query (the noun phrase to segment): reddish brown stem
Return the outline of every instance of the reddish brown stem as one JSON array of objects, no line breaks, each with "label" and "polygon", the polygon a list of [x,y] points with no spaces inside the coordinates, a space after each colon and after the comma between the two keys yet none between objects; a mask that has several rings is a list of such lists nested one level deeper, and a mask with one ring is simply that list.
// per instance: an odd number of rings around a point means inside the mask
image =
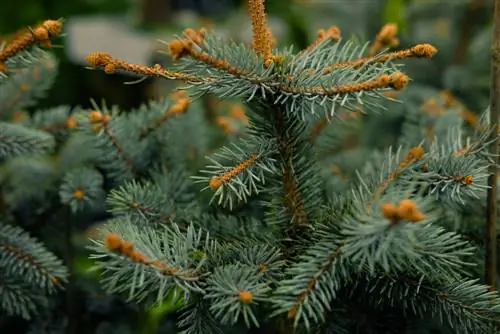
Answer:
[{"label": "reddish brown stem", "polygon": [[490,146],[490,152],[495,160],[490,167],[490,175],[488,180],[489,186],[487,197],[487,223],[485,268],[486,284],[489,284],[491,290],[496,290],[497,272],[497,232],[496,228],[497,220],[497,176],[498,172],[497,168],[499,148],[496,139],[498,136],[498,121],[500,113],[500,14],[500,0],[495,0],[493,37],[492,44],[491,67],[490,118],[491,126],[496,131],[491,131],[491,134],[495,140]]}]

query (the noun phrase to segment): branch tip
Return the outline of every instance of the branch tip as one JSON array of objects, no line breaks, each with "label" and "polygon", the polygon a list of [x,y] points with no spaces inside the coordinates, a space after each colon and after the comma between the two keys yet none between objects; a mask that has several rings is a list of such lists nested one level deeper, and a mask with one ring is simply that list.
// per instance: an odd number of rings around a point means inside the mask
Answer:
[{"label": "branch tip", "polygon": [[268,26],[267,21],[267,16],[265,10],[264,0],[248,0],[249,12],[252,23],[253,37],[253,47],[257,53],[266,59],[272,55],[272,34]]}]

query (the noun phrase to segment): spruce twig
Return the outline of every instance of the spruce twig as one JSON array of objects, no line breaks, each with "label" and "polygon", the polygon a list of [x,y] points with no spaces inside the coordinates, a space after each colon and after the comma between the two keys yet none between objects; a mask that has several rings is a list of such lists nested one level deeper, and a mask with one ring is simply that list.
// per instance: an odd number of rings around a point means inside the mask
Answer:
[{"label": "spruce twig", "polygon": [[[486,282],[490,287],[491,290],[496,290],[497,272],[496,268],[497,264],[497,233],[496,229],[497,217],[497,172],[498,154],[499,150],[498,146],[498,142],[495,140],[490,145],[490,151],[495,161],[490,167],[490,174],[488,182],[490,187],[488,190],[487,209],[486,255],[485,259],[486,277]],[[494,20],[491,61],[491,72],[490,111],[490,118],[491,126],[495,129],[491,133],[494,140],[498,135],[498,121],[500,113],[500,19],[500,0],[495,0],[494,15]]]}]

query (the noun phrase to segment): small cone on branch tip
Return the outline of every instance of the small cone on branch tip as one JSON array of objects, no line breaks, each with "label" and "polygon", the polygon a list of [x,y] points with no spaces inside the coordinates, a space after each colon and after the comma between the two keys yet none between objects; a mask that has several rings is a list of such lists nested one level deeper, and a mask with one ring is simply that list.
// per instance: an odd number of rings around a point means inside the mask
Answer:
[{"label": "small cone on branch tip", "polygon": [[337,26],[333,26],[329,28],[325,30],[326,29],[322,29],[318,30],[317,35],[317,36],[319,39],[323,39],[328,38],[333,40],[337,40],[341,38],[341,31]]},{"label": "small cone on branch tip", "polygon": [[214,177],[210,180],[209,185],[209,186],[212,190],[216,190],[218,189],[222,186],[222,182],[218,177]]},{"label": "small cone on branch tip", "polygon": [[398,25],[394,23],[386,23],[382,28],[380,32],[380,35],[383,36],[393,37],[397,34],[398,30]]},{"label": "small cone on branch tip", "polygon": [[196,44],[199,45],[203,42],[203,40],[206,34],[206,30],[202,28],[197,31],[191,28],[188,28],[184,30],[183,34],[190,40]]},{"label": "small cone on branch tip", "polygon": [[386,23],[381,29],[378,35],[377,36],[377,40],[384,45],[391,47],[393,47],[399,44],[399,40],[397,37],[398,29],[398,25],[393,23]]},{"label": "small cone on branch tip", "polygon": [[129,241],[123,241],[122,243],[121,250],[122,254],[127,256],[131,256],[134,250],[134,248],[133,244]]},{"label": "small cone on branch tip", "polygon": [[109,63],[104,66],[104,72],[107,74],[113,74],[116,70],[116,66],[114,65],[115,64]]},{"label": "small cone on branch tip", "polygon": [[177,60],[181,58],[186,55],[188,51],[192,46],[193,42],[185,40],[176,39],[176,40],[171,41],[168,45],[168,49],[171,56],[173,60]]},{"label": "small cone on branch tip", "polygon": [[411,200],[407,199],[403,200],[399,203],[398,211],[401,218],[403,218],[411,216],[417,211],[417,207],[415,202]]},{"label": "small cone on branch tip", "polygon": [[418,159],[422,158],[424,156],[425,152],[423,148],[419,146],[412,148],[409,153],[409,155],[411,158]]},{"label": "small cone on branch tip", "polygon": [[418,57],[428,58],[432,58],[438,51],[433,45],[426,43],[422,44],[419,44],[412,48],[414,54]]},{"label": "small cone on branch tip", "polygon": [[78,189],[73,192],[73,197],[78,200],[83,200],[85,197],[85,192],[79,189]]},{"label": "small cone on branch tip", "polygon": [[397,207],[392,203],[384,203],[381,207],[381,212],[384,217],[391,220],[396,219],[398,214]]},{"label": "small cone on branch tip", "polygon": [[421,221],[425,219],[425,218],[424,214],[419,211],[416,211],[412,216],[408,217],[408,219],[407,220],[413,223],[416,223]]},{"label": "small cone on branch tip", "polygon": [[42,25],[51,35],[56,36],[61,34],[63,25],[61,21],[59,20],[45,20]]},{"label": "small cone on branch tip", "polygon": [[118,234],[114,233],[110,233],[106,235],[105,240],[105,246],[108,250],[113,251],[117,251],[121,249],[123,242],[121,238]]},{"label": "small cone on branch tip", "polygon": [[239,298],[242,303],[244,304],[248,304],[252,303],[253,297],[252,293],[248,291],[241,291],[239,294]]},{"label": "small cone on branch tip", "polygon": [[425,217],[421,211],[419,210],[415,201],[408,199],[404,199],[406,200],[402,200],[399,204],[398,211],[399,218],[405,220],[415,223],[421,221],[425,219]]},{"label": "small cone on branch tip", "polygon": [[179,100],[183,98],[187,98],[187,95],[185,91],[183,90],[176,90],[176,91],[172,93],[172,99],[177,100]]},{"label": "small cone on branch tip", "polygon": [[382,86],[388,86],[391,82],[392,77],[386,74],[385,75],[381,75],[378,79],[378,80]]},{"label": "small cone on branch tip", "polygon": [[406,87],[409,81],[409,80],[408,76],[403,73],[396,73],[392,75],[391,74],[390,83],[391,87],[395,89],[396,90],[401,90]]},{"label": "small cone on branch tip", "polygon": [[66,127],[69,129],[75,129],[77,126],[78,125],[76,119],[73,117],[69,117],[66,122]]},{"label": "small cone on branch tip", "polygon": [[89,118],[92,123],[95,123],[100,122],[104,119],[104,115],[99,111],[93,111],[89,114]]},{"label": "small cone on branch tip", "polygon": [[89,54],[85,57],[85,61],[92,67],[106,66],[110,62],[112,58],[110,54],[105,52],[94,52]]},{"label": "small cone on branch tip", "polygon": [[131,252],[130,257],[131,258],[136,262],[141,263],[146,263],[148,260],[146,256],[140,252],[134,250],[134,251]]},{"label": "small cone on branch tip", "polygon": [[39,27],[35,29],[34,28],[33,33],[35,37],[38,41],[48,41],[50,37],[49,36],[49,31],[43,27]]}]

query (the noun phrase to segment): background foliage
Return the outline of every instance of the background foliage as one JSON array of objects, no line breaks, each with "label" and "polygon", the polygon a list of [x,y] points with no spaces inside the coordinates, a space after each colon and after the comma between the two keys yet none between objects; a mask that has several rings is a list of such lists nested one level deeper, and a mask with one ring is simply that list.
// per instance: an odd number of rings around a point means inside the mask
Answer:
[{"label": "background foliage", "polygon": [[[268,1],[268,8],[282,34],[280,38],[280,43],[292,43],[302,48],[315,38],[317,30],[335,24],[341,28],[345,36],[356,35],[363,39],[372,39],[385,22],[394,22],[399,24],[400,48],[425,41],[436,45],[440,51],[432,62],[409,63],[406,71],[413,81],[404,98],[410,102],[403,107],[410,112],[430,101],[429,110],[436,110],[446,103],[446,96],[440,94],[446,90],[462,102],[465,110],[476,114],[484,110],[488,103],[489,75],[490,16],[491,1],[459,0],[446,2],[438,1],[398,0],[382,1],[295,1],[289,6],[284,6],[281,0]],[[96,282],[96,274],[87,272],[91,264],[83,247],[89,232],[90,221],[75,221],[74,240],[78,246],[75,254],[76,264],[74,269],[78,276],[72,302],[86,305],[73,314],[80,316],[81,332],[96,332],[109,333],[112,328],[119,333],[142,331],[146,333],[158,331],[161,326],[166,333],[171,323],[163,317],[170,312],[175,300],[151,311],[143,311],[114,297],[104,296]],[[121,84],[130,77],[110,78],[99,73],[86,71],[66,57],[64,49],[55,49],[58,60],[58,74],[54,78],[55,84],[43,94],[39,104],[27,103],[19,109],[31,111],[61,105],[91,107],[90,97],[98,101],[105,97],[108,105],[118,104],[125,108],[137,107],[148,98],[166,91],[161,85],[150,80],[128,90]],[[169,35],[185,25],[182,20],[151,23],[141,18],[141,4],[137,1],[106,0],[98,1],[45,1],[25,0],[21,9],[16,1],[3,4],[0,19],[0,34],[7,36],[21,27],[34,24],[48,18],[64,17],[70,19],[73,15],[124,14],[124,20],[136,29],[146,31],[153,37]],[[194,9],[198,13],[193,22],[204,23],[208,17],[220,29],[238,39],[246,39],[244,34],[238,34],[238,25],[244,13],[242,1],[223,1],[221,6],[205,1],[178,2],[172,1],[173,18],[183,9]],[[371,123],[379,130],[387,127],[387,134],[369,142],[375,147],[384,147],[395,139],[390,136],[401,128],[401,120],[395,111],[395,117],[383,120],[384,124]],[[20,333],[28,329],[26,323],[0,316],[0,332],[7,328],[18,328]],[[60,234],[51,234],[58,226],[30,227],[34,233],[48,239]],[[55,163],[47,160],[45,170],[40,171],[46,180],[50,178]],[[198,108],[210,114],[211,100],[206,100]],[[52,244],[56,253],[65,254],[56,237]],[[28,176],[20,171],[18,177],[22,182],[30,182]],[[65,301],[60,299],[53,309],[63,309]],[[95,86],[108,88],[99,91],[95,91]],[[93,217],[97,221],[106,217]],[[47,333],[54,333],[53,327]]]}]

